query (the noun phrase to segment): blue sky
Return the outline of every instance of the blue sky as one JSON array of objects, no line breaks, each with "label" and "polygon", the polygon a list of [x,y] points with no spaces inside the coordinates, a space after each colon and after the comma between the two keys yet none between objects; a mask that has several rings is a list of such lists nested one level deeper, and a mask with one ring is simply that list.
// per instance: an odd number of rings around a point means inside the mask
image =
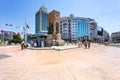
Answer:
[{"label": "blue sky", "polygon": [[23,31],[18,28],[9,26],[3,26],[7,23],[10,23],[19,26],[23,26],[25,25],[25,21],[29,24],[30,28],[28,31],[28,33],[35,33],[35,14],[43,4],[47,7],[48,11],[49,12],[50,12],[55,9],[55,10],[59,10],[57,11],[61,12],[61,17],[65,16],[69,16],[70,13],[74,14],[74,16],[85,17],[89,17],[95,19],[99,26],[101,26],[111,34],[113,32],[120,31],[120,0],[0,0],[0,21],[1,25],[0,26],[0,30],[2,29],[4,30],[17,32],[21,32]]}]

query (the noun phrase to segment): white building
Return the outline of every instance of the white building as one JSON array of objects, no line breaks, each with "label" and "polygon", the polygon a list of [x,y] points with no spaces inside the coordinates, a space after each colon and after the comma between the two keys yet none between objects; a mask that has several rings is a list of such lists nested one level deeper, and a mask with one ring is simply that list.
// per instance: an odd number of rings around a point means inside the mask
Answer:
[{"label": "white building", "polygon": [[71,39],[71,16],[67,17],[62,17],[60,21],[60,25],[61,29],[62,39],[67,40],[65,41],[70,41]]},{"label": "white building", "polygon": [[[90,26],[90,35],[89,33],[90,37],[89,35],[90,38],[88,38],[92,41],[96,40],[97,36],[97,31],[96,27],[97,29],[97,24],[94,19],[82,17],[75,17],[72,15],[68,16],[70,17],[62,17],[60,23],[61,29],[62,39],[70,41],[75,41],[73,40],[77,41],[78,39],[78,32],[79,34],[78,29],[79,24],[78,23],[83,20],[83,21],[86,20],[90,23],[88,23]],[[86,25],[82,24],[84,27],[88,24],[86,24]]]},{"label": "white building", "polygon": [[63,39],[68,41],[77,40],[78,39],[77,35],[78,31],[78,21],[81,19],[78,17],[74,17],[71,13],[69,17],[62,17],[60,21],[61,30],[62,38]]}]

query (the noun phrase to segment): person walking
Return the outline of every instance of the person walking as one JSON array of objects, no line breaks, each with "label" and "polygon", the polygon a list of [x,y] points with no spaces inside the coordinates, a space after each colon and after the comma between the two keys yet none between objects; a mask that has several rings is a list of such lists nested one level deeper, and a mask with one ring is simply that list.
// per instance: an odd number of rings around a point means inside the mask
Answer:
[{"label": "person walking", "polygon": [[33,42],[35,49],[37,46],[37,42],[35,40],[34,43]]},{"label": "person walking", "polygon": [[41,46],[43,49],[44,45],[44,41],[41,41]]},{"label": "person walking", "polygon": [[86,39],[84,42],[85,50],[87,47],[87,45],[88,43]]},{"label": "person walking", "polygon": [[21,46],[21,50],[25,49],[24,48],[24,41],[22,41]]},{"label": "person walking", "polygon": [[78,42],[78,48],[80,48],[80,42]]},{"label": "person walking", "polygon": [[91,44],[90,40],[88,40],[88,50],[90,48],[90,44]]},{"label": "person walking", "polygon": [[82,47],[82,42],[80,40],[80,47]]}]

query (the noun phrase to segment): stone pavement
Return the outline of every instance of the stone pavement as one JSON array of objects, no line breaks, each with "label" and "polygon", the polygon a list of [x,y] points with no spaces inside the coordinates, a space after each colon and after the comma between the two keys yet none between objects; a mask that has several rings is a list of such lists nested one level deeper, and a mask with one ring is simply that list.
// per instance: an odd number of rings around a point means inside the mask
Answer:
[{"label": "stone pavement", "polygon": [[61,51],[49,50],[32,50],[26,49],[24,50],[20,50],[20,46],[14,46],[4,47],[0,47],[0,80],[120,80],[120,48],[106,46],[94,44],[93,43],[90,49],[79,48],[66,50]]}]

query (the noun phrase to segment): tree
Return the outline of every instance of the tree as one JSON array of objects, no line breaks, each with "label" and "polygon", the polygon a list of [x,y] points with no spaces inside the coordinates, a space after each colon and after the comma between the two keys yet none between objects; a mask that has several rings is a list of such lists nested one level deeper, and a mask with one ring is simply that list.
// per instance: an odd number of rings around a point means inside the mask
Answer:
[{"label": "tree", "polygon": [[18,35],[13,35],[13,40],[12,38],[11,42],[16,44],[17,43],[21,43],[22,41],[21,37],[19,36],[21,35],[16,34]]}]

